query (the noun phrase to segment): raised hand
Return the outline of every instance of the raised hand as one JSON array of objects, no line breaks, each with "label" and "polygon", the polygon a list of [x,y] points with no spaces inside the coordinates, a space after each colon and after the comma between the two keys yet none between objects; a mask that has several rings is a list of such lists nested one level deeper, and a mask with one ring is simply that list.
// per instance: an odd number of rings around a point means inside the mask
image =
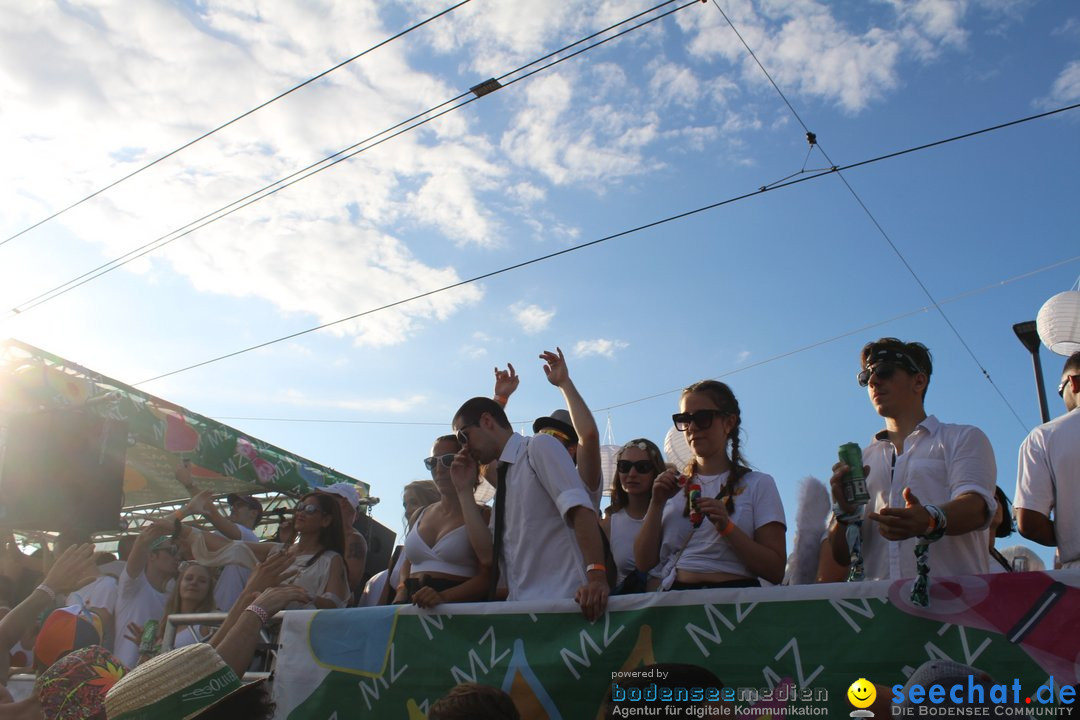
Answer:
[{"label": "raised hand", "polygon": [[545,362],[544,371],[549,382],[553,385],[561,388],[569,379],[569,375],[564,356],[563,351],[557,347],[555,352],[545,351],[538,356]]},{"label": "raised hand", "polygon": [[518,387],[520,380],[512,364],[508,362],[506,370],[501,370],[497,367],[494,368],[495,377],[494,394],[495,396],[508,399]]}]

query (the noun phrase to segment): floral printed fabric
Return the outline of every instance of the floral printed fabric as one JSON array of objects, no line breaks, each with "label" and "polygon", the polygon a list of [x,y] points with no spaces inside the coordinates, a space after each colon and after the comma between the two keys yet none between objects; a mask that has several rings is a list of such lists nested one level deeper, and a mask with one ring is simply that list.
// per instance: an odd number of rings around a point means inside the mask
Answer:
[{"label": "floral printed fabric", "polygon": [[36,681],[35,690],[40,702],[45,720],[86,720],[99,714],[104,715],[106,692],[126,673],[123,664],[101,646],[95,645],[72,652],[63,657],[46,670]]}]

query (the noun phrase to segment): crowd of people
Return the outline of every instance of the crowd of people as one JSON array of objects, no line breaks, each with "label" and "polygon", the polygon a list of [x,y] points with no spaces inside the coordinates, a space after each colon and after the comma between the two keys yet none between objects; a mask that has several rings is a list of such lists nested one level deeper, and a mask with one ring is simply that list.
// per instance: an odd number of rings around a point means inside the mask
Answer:
[{"label": "crowd of people", "polygon": [[[774,478],[748,465],[741,451],[742,415],[734,390],[722,382],[706,379],[684,389],[672,419],[693,455],[683,468],[666,463],[656,442],[637,437],[617,450],[609,507],[604,508],[599,431],[559,349],[541,354],[547,380],[561,392],[566,406],[536,420],[528,437],[514,431],[504,410],[521,381],[512,365],[495,371],[494,395],[467,399],[452,417],[451,433],[436,438],[424,463],[432,479],[409,484],[403,495],[407,535],[388,567],[365,584],[366,539],[354,527],[360,501],[354,486],[342,482],[305,494],[278,526],[274,541],[259,541],[254,532],[264,511],[257,497],[229,494],[224,514],[182,463],[175,474],[192,498],[176,512],[150,522],[114,555],[96,552],[85,538],[61,537],[58,557],[45,575],[41,559],[23,555],[11,537],[4,544],[0,583],[0,638],[11,665],[40,673],[35,695],[21,703],[0,703],[0,720],[5,717],[95,717],[51,713],[50,688],[74,698],[73,686],[90,668],[117,681],[113,691],[84,701],[111,717],[127,717],[148,703],[171,702],[173,692],[159,680],[177,660],[227,679],[229,691],[206,705],[217,707],[226,695],[262,708],[268,701],[258,689],[241,689],[238,679],[251,662],[259,632],[279,610],[413,602],[423,608],[458,602],[575,599],[588,621],[604,614],[610,594],[779,585],[785,578],[787,516]],[[1014,527],[1008,500],[996,483],[995,457],[985,434],[974,426],[944,423],[925,411],[932,369],[931,352],[920,343],[884,338],[863,346],[856,375],[885,426],[861,452],[861,469],[838,461],[828,482],[833,515],[821,519],[816,576],[819,581],[914,578],[925,594],[931,558],[935,576],[1012,571],[993,543]],[[1074,486],[1080,463],[1080,352],[1067,359],[1058,389],[1067,414],[1032,431],[1021,447],[1015,505],[1017,527],[1023,536],[1058,549],[1062,567],[1080,567],[1080,496]],[[221,627],[168,617],[228,611]],[[482,481],[496,488],[492,507],[475,500]],[[851,495],[852,471],[863,471],[866,497]],[[160,653],[168,625],[173,628],[170,652]],[[205,531],[186,519],[201,516]]]}]

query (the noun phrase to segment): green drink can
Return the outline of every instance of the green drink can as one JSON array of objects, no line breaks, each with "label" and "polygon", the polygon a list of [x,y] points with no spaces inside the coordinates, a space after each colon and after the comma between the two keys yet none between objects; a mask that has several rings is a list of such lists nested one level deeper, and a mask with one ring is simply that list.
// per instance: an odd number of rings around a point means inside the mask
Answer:
[{"label": "green drink can", "polygon": [[867,488],[865,477],[863,473],[862,450],[858,443],[851,442],[839,445],[838,452],[839,460],[851,468],[843,485],[845,500],[850,503],[858,505],[868,502],[870,498]]}]

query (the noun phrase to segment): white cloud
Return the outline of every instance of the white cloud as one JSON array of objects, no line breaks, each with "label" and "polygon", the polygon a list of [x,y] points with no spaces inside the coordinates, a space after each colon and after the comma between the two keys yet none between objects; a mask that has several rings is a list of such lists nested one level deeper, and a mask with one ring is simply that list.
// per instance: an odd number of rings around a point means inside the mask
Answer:
[{"label": "white cloud", "polygon": [[614,357],[615,352],[626,348],[630,345],[626,341],[598,338],[589,340],[582,340],[575,343],[573,350],[573,354],[578,357],[601,356],[610,358]]},{"label": "white cloud", "polygon": [[555,309],[546,309],[534,304],[527,304],[519,302],[512,305],[510,309],[516,321],[524,332],[528,334],[536,334],[547,328],[555,314]]},{"label": "white cloud", "polygon": [[744,350],[737,354],[736,362],[740,364],[744,362],[750,358],[752,354],[750,351]]},{"label": "white cloud", "polygon": [[429,398],[420,394],[404,397],[371,398],[367,397],[362,399],[324,399],[314,398],[299,390],[290,389],[282,392],[279,396],[279,400],[285,403],[297,406],[316,408],[340,409],[361,412],[378,412],[400,414],[411,412],[427,403]]},{"label": "white cloud", "polygon": [[1059,74],[1052,85],[1049,96],[1044,104],[1050,106],[1056,106],[1075,102],[1080,99],[1080,59],[1069,63]]}]

